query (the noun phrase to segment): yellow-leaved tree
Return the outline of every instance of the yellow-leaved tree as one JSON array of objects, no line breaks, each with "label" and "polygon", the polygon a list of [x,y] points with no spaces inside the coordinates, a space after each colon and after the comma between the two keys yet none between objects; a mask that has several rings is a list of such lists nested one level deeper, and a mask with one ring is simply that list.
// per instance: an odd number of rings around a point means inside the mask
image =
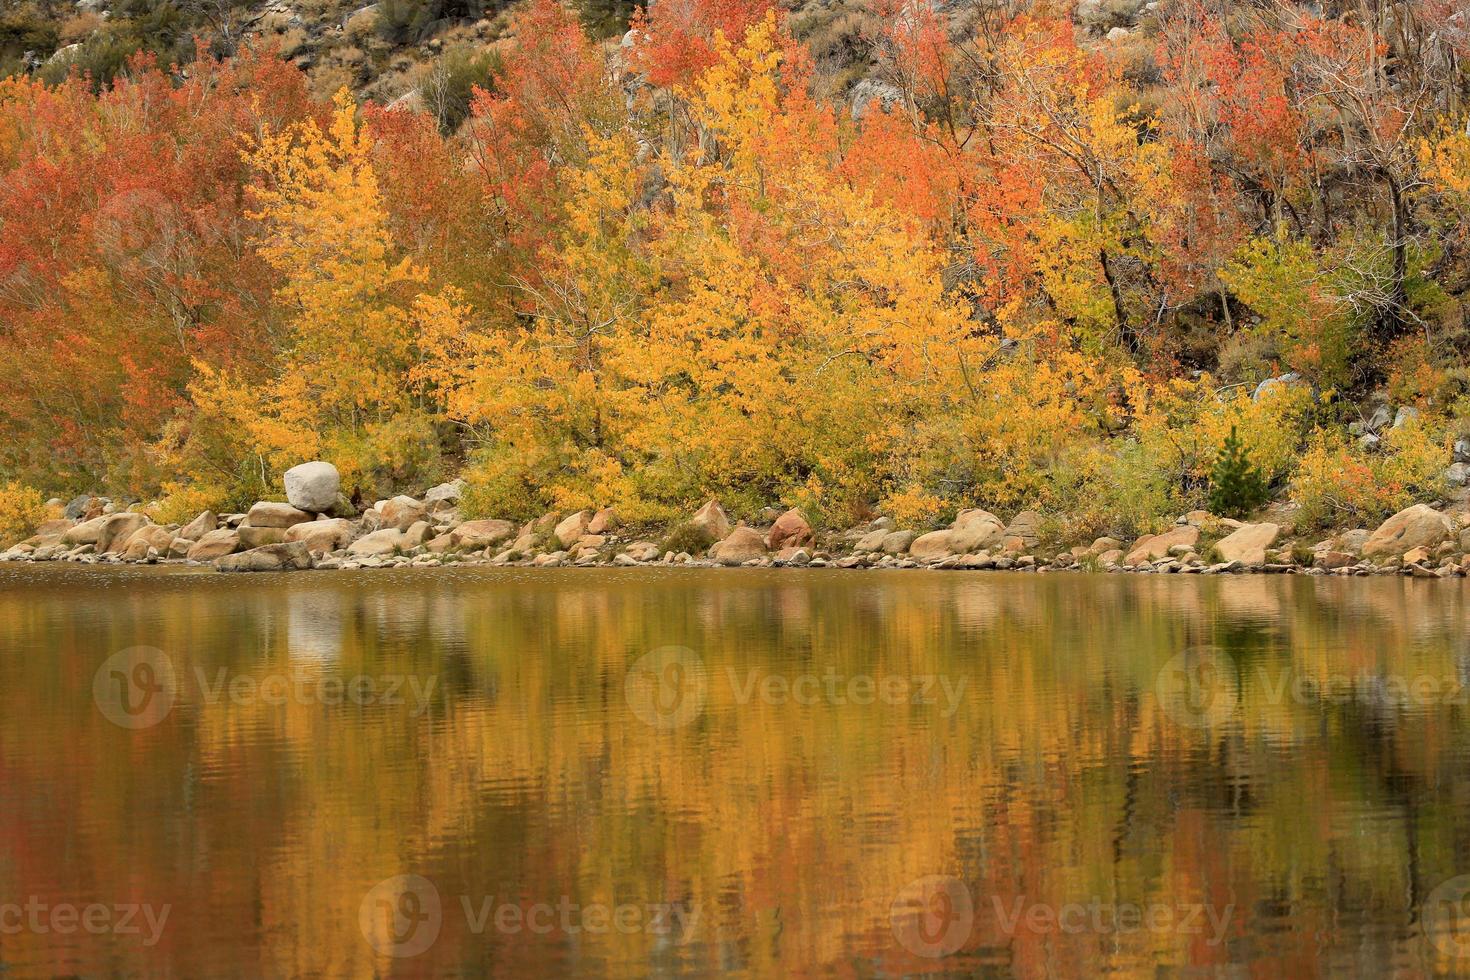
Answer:
[{"label": "yellow-leaved tree", "polygon": [[640,348],[639,315],[652,288],[652,269],[638,247],[644,219],[636,205],[641,175],[627,136],[603,137],[587,129],[589,156],[584,166],[563,168],[558,178],[567,196],[559,240],[543,254],[537,282],[520,284],[532,301],[530,314],[501,330],[464,332],[452,318],[440,319],[441,328],[425,338],[435,354],[420,373],[442,393],[449,417],[467,428],[480,447],[470,474],[467,504],[472,512],[508,516],[532,516],[548,508],[571,509],[609,502],[633,504],[624,487],[627,435],[640,410],[639,398],[615,367],[617,350]]},{"label": "yellow-leaved tree", "polygon": [[739,47],[717,35],[717,61],[684,94],[700,132],[694,150],[660,161],[668,180],[668,206],[661,213],[655,251],[665,284],[649,307],[643,344],[620,354],[621,369],[637,384],[648,407],[631,437],[644,463],[643,495],[672,505],[714,492],[748,510],[777,499],[837,520],[848,519],[895,486],[914,427],[968,397],[964,374],[994,343],[976,334],[964,304],[944,291],[940,255],[898,214],[839,176],[837,129],[831,112],[809,101],[796,51],[771,14],[749,30]]},{"label": "yellow-leaved tree", "polygon": [[262,135],[248,154],[258,178],[249,189],[260,231],[255,246],[280,281],[274,292],[275,355],[248,375],[220,371],[201,363],[189,389],[192,410],[169,430],[161,448],[180,470],[227,499],[248,498],[273,486],[278,472],[304,459],[325,458],[337,464],[349,489],[429,476],[438,463],[438,441],[430,412],[437,400],[422,367],[430,351],[425,341],[462,334],[468,313],[455,290],[428,291],[428,270],[397,254],[372,166],[372,141],[345,90],[337,95],[328,129],[309,121]]}]

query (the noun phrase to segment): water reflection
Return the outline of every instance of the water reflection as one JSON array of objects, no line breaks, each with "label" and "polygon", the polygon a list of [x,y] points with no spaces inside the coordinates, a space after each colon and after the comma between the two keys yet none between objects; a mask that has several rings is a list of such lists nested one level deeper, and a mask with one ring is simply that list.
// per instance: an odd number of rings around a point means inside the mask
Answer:
[{"label": "water reflection", "polygon": [[[1113,974],[1419,975],[1470,971],[1470,920],[1458,914],[1470,881],[1470,779],[1467,774],[1465,589],[1455,581],[710,571],[446,571],[264,577],[27,569],[0,573],[0,964],[19,975],[102,974],[294,976],[803,974],[1063,976]],[[93,698],[97,669],[116,652],[145,645],[166,652],[179,681],[163,720],[133,731],[111,722]],[[58,907],[170,909],[155,942],[94,917],[95,931],[48,918]]]}]

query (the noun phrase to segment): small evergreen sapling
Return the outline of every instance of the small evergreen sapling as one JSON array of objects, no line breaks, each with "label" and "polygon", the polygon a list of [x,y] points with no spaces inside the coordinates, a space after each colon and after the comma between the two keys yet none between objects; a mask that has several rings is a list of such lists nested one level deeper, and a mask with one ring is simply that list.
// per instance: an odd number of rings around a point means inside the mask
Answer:
[{"label": "small evergreen sapling", "polygon": [[1222,447],[1211,472],[1209,503],[1211,512],[1228,517],[1243,517],[1266,502],[1269,497],[1265,479],[1258,469],[1250,462],[1248,453],[1233,426]]}]

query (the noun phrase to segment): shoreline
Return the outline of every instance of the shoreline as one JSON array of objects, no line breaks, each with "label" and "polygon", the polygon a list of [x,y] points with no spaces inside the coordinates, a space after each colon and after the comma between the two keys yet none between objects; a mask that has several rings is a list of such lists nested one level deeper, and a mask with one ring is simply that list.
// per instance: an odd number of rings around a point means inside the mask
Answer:
[{"label": "shoreline", "polygon": [[159,507],[120,509],[107,498],[84,495],[69,502],[49,501],[51,513],[28,538],[0,553],[0,562],[144,565],[243,572],[459,567],[523,568],[616,567],[908,569],[990,571],[1042,574],[1081,571],[1115,574],[1382,576],[1453,578],[1470,575],[1470,503],[1465,499],[1411,505],[1372,528],[1349,528],[1327,535],[1297,528],[1289,509],[1268,506],[1250,522],[1192,510],[1158,533],[1124,539],[1107,536],[1069,543],[1065,516],[1022,510],[1006,520],[983,508],[962,509],[947,527],[901,527],[886,515],[845,530],[813,527],[801,510],[767,508],[750,523],[734,520],[713,498],[682,522],[659,528],[624,526],[613,508],[548,513],[523,524],[496,518],[465,519],[459,511],[464,484],[458,481],[377,501],[360,514],[342,494],[336,467],[318,460],[290,469],[284,478],[287,501],[260,500],[241,513],[201,512],[186,525],[154,523]]},{"label": "shoreline", "polygon": [[[369,563],[317,563],[308,568],[285,568],[261,570],[255,574],[350,573],[373,571],[476,570],[552,571],[591,570],[602,571],[675,570],[739,572],[743,571],[976,572],[1033,575],[1154,576],[1175,575],[1186,577],[1267,576],[1342,578],[1411,578],[1421,580],[1450,580],[1470,577],[1464,569],[1445,571],[1424,566],[1399,566],[1351,567],[1331,570],[1291,565],[1248,566],[1230,562],[1214,566],[1143,567],[1035,564],[1023,565],[900,562],[864,564],[818,559],[802,564],[776,561],[754,562],[731,565],[703,559],[622,563],[600,561],[550,562],[521,561],[501,562],[479,558],[424,562],[406,556]],[[94,556],[79,558],[25,558],[0,555],[0,566],[39,566],[97,570],[183,572],[218,580],[219,569],[212,563],[177,560],[132,561]]]}]

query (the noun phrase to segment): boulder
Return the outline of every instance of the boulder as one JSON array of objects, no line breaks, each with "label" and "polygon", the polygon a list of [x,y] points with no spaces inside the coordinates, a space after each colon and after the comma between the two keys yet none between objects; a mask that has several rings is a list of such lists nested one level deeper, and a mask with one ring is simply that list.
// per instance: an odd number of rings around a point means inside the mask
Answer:
[{"label": "boulder", "polygon": [[646,562],[656,560],[659,556],[659,549],[656,543],[646,541],[640,541],[630,544],[624,549],[624,553],[636,562]]},{"label": "boulder", "polygon": [[347,519],[338,518],[334,519],[320,519],[295,525],[285,531],[285,543],[300,542],[305,543],[308,551],[314,554],[325,554],[342,549],[351,542],[355,531],[353,523]]},{"label": "boulder", "polygon": [[405,531],[413,524],[424,519],[428,511],[423,503],[407,495],[398,495],[386,501],[380,502],[376,508],[380,516],[381,528]]},{"label": "boulder", "polygon": [[464,489],[466,485],[464,480],[455,480],[448,483],[441,484],[429,489],[424,495],[423,500],[425,504],[431,505],[441,502],[456,504],[460,501]]},{"label": "boulder", "polygon": [[916,538],[911,542],[908,552],[911,556],[917,559],[938,559],[947,557],[956,552],[952,547],[953,530],[937,530],[922,535]]},{"label": "boulder", "polygon": [[1005,536],[1003,524],[996,516],[982,509],[968,509],[960,512],[951,527],[950,546],[954,553],[961,554],[973,553],[998,544]]},{"label": "boulder", "polygon": [[584,510],[568,516],[556,524],[553,533],[557,540],[563,548],[570,548],[585,534],[592,515]]},{"label": "boulder", "polygon": [[1418,547],[1434,548],[1451,535],[1452,528],[1449,519],[1443,514],[1426,505],[1418,504],[1405,509],[1392,516],[1377,528],[1363,545],[1362,554],[1368,557],[1397,556]]},{"label": "boulder", "polygon": [[1145,535],[1136,541],[1132,550],[1128,552],[1123,564],[1134,565],[1144,561],[1153,561],[1167,556],[1170,548],[1181,544],[1193,547],[1197,544],[1200,534],[1200,528],[1186,525],[1176,527],[1162,534],[1156,535]]},{"label": "boulder", "polygon": [[349,498],[344,494],[339,493],[331,509],[326,512],[329,516],[339,518],[353,518],[358,516],[357,509]]},{"label": "boulder", "polygon": [[890,532],[888,529],[880,528],[865,533],[858,537],[854,545],[854,550],[860,552],[872,552],[881,550],[882,544],[884,540]]},{"label": "boulder", "polygon": [[602,508],[593,515],[587,526],[587,534],[601,535],[618,528],[618,520],[615,511],[611,508]]},{"label": "boulder", "polygon": [[608,539],[606,535],[588,533],[579,538],[572,550],[580,552],[586,551],[597,552],[607,545]]},{"label": "boulder", "polygon": [[34,529],[33,534],[24,542],[36,547],[60,544],[65,536],[74,526],[72,521],[63,518],[44,521]]},{"label": "boulder", "polygon": [[1280,534],[1281,528],[1275,523],[1259,523],[1245,525],[1218,541],[1215,546],[1220,556],[1220,560],[1226,562],[1238,561],[1247,566],[1260,566],[1266,563],[1265,551],[1274,544]]},{"label": "boulder", "polygon": [[105,524],[111,518],[103,516],[90,519],[76,525],[64,533],[62,537],[62,543],[68,545],[81,545],[88,544],[95,545]]},{"label": "boulder", "polygon": [[364,556],[378,556],[394,554],[404,549],[404,532],[392,527],[388,527],[370,533],[351,543],[347,549],[349,554]]},{"label": "boulder", "polygon": [[731,526],[728,515],[718,500],[712,498],[696,512],[689,522],[710,541],[720,541],[730,533]]},{"label": "boulder", "polygon": [[287,470],[283,478],[287,498],[291,506],[307,512],[320,513],[332,510],[335,506],[341,486],[340,476],[335,466],[325,461],[313,461],[300,464]]},{"label": "boulder", "polygon": [[509,521],[492,519],[465,522],[449,532],[450,549],[469,550],[479,550],[490,547],[510,539],[515,532],[515,527]]},{"label": "boulder", "polygon": [[907,552],[912,543],[917,537],[916,532],[905,530],[888,532],[882,540],[878,550],[886,554],[893,555],[903,554]]},{"label": "boulder", "polygon": [[188,549],[186,556],[189,560],[202,562],[214,560],[234,552],[240,547],[240,541],[238,531],[227,528],[219,528],[205,534]]},{"label": "boulder", "polygon": [[96,540],[96,552],[101,554],[115,551],[120,552],[125,549],[128,538],[139,529],[149,523],[146,516],[138,513],[126,512],[106,517]]},{"label": "boulder", "polygon": [[1431,556],[1430,550],[1423,546],[1419,546],[1403,554],[1403,561],[1408,564],[1418,564],[1426,562],[1430,560]]},{"label": "boulder", "polygon": [[416,548],[425,544],[432,535],[432,528],[427,522],[422,520],[414,523],[403,532],[403,547],[407,549]]},{"label": "boulder", "polygon": [[218,517],[212,510],[204,510],[178,532],[177,536],[190,541],[196,541],[200,539],[207,533],[214,530],[218,527]]},{"label": "boulder", "polygon": [[1095,539],[1090,546],[1086,549],[1086,553],[1095,556],[1099,556],[1106,552],[1122,549],[1122,544],[1119,540],[1107,536],[1103,536]]},{"label": "boulder", "polygon": [[532,521],[527,522],[521,529],[520,536],[536,536],[542,532],[554,530],[558,522],[558,516],[553,512],[549,512]]},{"label": "boulder", "polygon": [[1251,395],[1252,401],[1258,401],[1268,392],[1279,387],[1284,387],[1300,381],[1300,375],[1294,372],[1289,372],[1282,375],[1265,379],[1256,386]]},{"label": "boulder", "polygon": [[1033,511],[1023,511],[1017,515],[1004,530],[1003,539],[1019,538],[1027,549],[1035,548],[1039,543],[1039,528],[1042,520],[1041,515]]},{"label": "boulder", "polygon": [[1470,484],[1470,464],[1463,462],[1456,462],[1446,468],[1442,477],[1449,486],[1460,487]]},{"label": "boulder", "polygon": [[811,556],[807,548],[793,546],[781,550],[774,557],[777,562],[787,565],[796,566],[805,566],[811,562]]},{"label": "boulder", "polygon": [[89,510],[96,498],[87,494],[83,494],[74,498],[64,506],[62,517],[72,521],[80,521],[89,516]]},{"label": "boulder", "polygon": [[216,569],[222,572],[263,572],[312,569],[314,562],[304,541],[268,545],[219,558],[215,562]]},{"label": "boulder", "polygon": [[1355,564],[1357,560],[1356,556],[1346,552],[1328,549],[1317,553],[1314,564],[1321,569],[1330,570],[1346,567]]},{"label": "boulder", "polygon": [[1360,554],[1372,533],[1365,529],[1352,529],[1340,533],[1328,542],[1329,550],[1341,551],[1356,555]]},{"label": "boulder", "polygon": [[248,512],[244,523],[256,528],[275,528],[284,529],[299,523],[313,520],[314,515],[286,503],[261,501],[252,505]]},{"label": "boulder", "polygon": [[278,527],[259,527],[249,524],[242,524],[236,529],[238,534],[241,548],[248,550],[285,542],[288,528]]},{"label": "boulder", "polygon": [[167,527],[150,524],[135,531],[129,538],[123,552],[125,557],[132,559],[145,558],[150,547],[160,555],[167,555],[177,535],[176,529],[171,526]]},{"label": "boulder", "polygon": [[812,529],[800,510],[793,508],[779,515],[774,522],[767,536],[766,544],[771,551],[779,551],[788,547],[797,547],[810,544],[813,539]]},{"label": "boulder", "polygon": [[740,526],[732,530],[729,534],[710,549],[710,556],[722,564],[732,566],[739,565],[752,558],[763,557],[767,551],[766,542],[757,531],[745,526]]}]

